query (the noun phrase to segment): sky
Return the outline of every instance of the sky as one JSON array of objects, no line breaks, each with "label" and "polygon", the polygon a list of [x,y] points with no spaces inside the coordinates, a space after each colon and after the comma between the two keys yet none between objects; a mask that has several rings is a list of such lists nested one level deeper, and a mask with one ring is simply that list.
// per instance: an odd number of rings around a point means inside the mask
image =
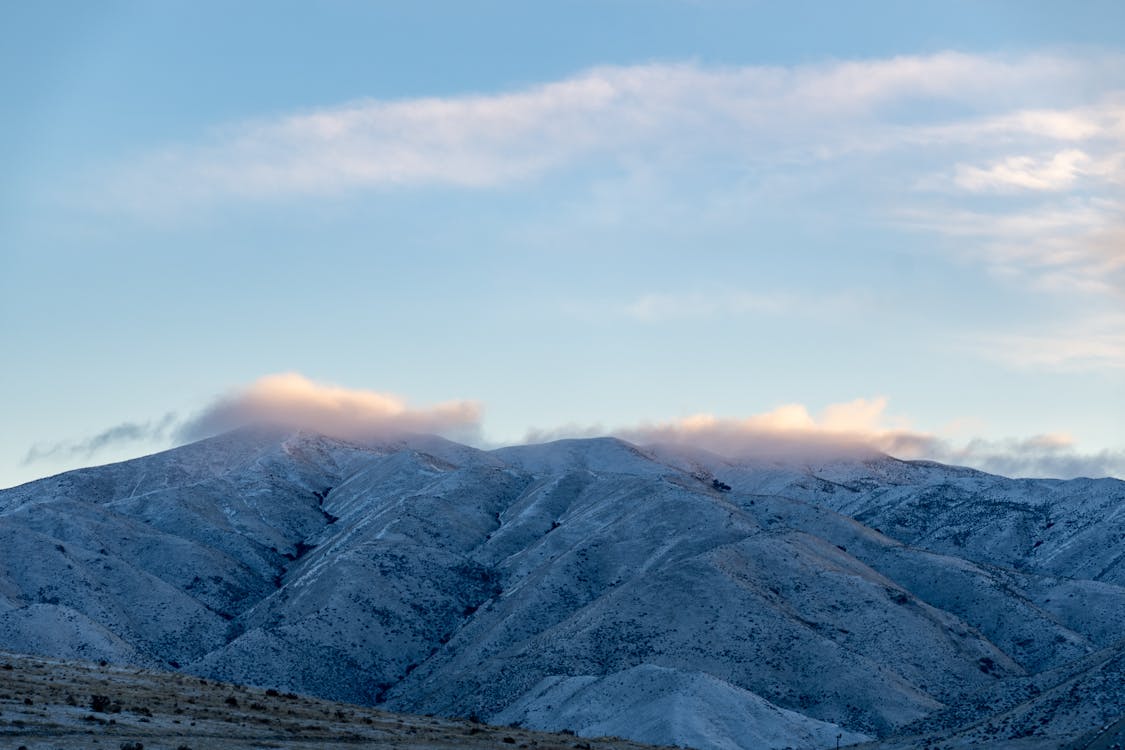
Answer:
[{"label": "sky", "polygon": [[597,434],[697,444],[726,453],[768,452],[778,446],[856,446],[1023,476],[1125,476],[1125,5],[1118,2],[765,2],[718,0],[507,2],[45,2],[0,8],[0,488],[67,470],[151,453],[253,420],[281,418],[346,436],[372,428],[431,431],[483,446]]}]

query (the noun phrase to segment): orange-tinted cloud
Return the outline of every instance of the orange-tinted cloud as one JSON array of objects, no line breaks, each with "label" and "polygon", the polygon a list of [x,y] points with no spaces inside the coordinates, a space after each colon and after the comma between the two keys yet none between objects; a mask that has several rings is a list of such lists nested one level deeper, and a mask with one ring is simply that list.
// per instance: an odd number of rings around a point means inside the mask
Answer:
[{"label": "orange-tinted cloud", "polygon": [[370,390],[354,389],[315,382],[296,372],[263,376],[250,385],[217,400],[177,429],[177,436],[185,441],[198,439],[249,424],[266,423],[302,428],[341,438],[354,439],[409,433],[433,433],[464,441],[476,441],[479,437],[481,406],[474,401],[453,401],[425,408],[410,408],[400,397]]},{"label": "orange-tinted cloud", "polygon": [[789,462],[863,458],[885,454],[902,459],[925,459],[951,464],[968,466],[997,474],[1028,477],[1125,476],[1125,451],[1080,452],[1072,437],[1064,433],[1049,433],[1020,438],[954,440],[950,437],[912,429],[905,419],[887,414],[888,401],[884,396],[831,404],[815,415],[803,404],[785,404],[763,413],[737,418],[698,414],[679,419],[608,430],[572,425],[556,430],[532,430],[525,439],[530,443],[569,437],[588,437],[609,433],[639,445],[668,445],[704,449],[727,457]]},{"label": "orange-tinted cloud", "polygon": [[[766,412],[735,418],[705,414],[608,430],[599,425],[568,425],[562,428],[529,431],[524,442],[541,442],[567,437],[593,437],[612,434],[640,445],[660,444],[704,449],[728,457],[800,462],[863,457],[885,454],[904,459],[924,459],[969,466],[1008,476],[1125,476],[1125,450],[1080,453],[1072,437],[1064,433],[1046,433],[1025,438],[957,439],[912,429],[905,419],[888,414],[885,396],[830,404],[815,415],[803,404],[784,404]],[[346,439],[386,438],[407,433],[438,434],[462,442],[481,444],[481,405],[472,401],[454,401],[423,408],[410,407],[396,395],[319,383],[296,373],[269,375],[214,401],[190,419],[178,421],[173,414],[145,423],[123,423],[87,439],[31,448],[24,463],[86,457],[124,443],[163,441],[170,436],[178,442],[192,441],[251,424],[272,424],[304,429]]]},{"label": "orange-tinted cloud", "polygon": [[750,456],[772,459],[810,459],[859,456],[889,453],[914,457],[935,439],[931,435],[905,430],[903,420],[886,416],[887,398],[879,397],[871,399],[861,398],[828,406],[816,417],[803,404],[786,404],[767,412],[740,418],[719,417],[711,414],[698,414],[672,421],[649,424],[616,430],[618,436],[639,444],[663,444],[688,445],[709,450],[727,456]]}]

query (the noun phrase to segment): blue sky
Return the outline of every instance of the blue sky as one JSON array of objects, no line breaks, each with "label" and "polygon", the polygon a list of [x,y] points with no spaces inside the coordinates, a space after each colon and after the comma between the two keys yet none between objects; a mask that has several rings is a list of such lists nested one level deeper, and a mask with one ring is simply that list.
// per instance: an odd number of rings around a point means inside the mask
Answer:
[{"label": "blue sky", "polygon": [[722,449],[746,437],[831,439],[1017,474],[1116,474],[1125,472],[1125,17],[1119,2],[784,3],[619,1],[581,3],[38,3],[1,10],[0,211],[1,487],[78,466],[144,454],[254,415],[296,414],[316,425],[338,425],[342,414],[436,429],[484,444],[599,432],[697,441]]}]

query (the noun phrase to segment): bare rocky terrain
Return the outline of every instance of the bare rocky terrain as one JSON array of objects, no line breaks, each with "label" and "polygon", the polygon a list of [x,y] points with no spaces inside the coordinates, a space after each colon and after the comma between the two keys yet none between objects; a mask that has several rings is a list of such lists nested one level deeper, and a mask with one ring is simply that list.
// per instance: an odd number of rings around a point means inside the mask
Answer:
[{"label": "bare rocky terrain", "polygon": [[330,747],[373,747],[409,750],[443,750],[455,748],[517,748],[543,750],[644,750],[651,747],[615,738],[588,739],[435,717],[392,713],[364,707],[175,674],[108,665],[34,657],[0,652],[0,746],[53,749],[102,748],[113,750],[130,747],[151,750],[261,748],[301,750]]}]

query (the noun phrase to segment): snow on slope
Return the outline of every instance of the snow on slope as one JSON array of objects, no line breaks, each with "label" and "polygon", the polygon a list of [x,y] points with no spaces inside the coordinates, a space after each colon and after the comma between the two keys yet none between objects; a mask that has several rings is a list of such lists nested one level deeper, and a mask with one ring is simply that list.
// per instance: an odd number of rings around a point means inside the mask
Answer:
[{"label": "snow on slope", "polygon": [[[484,452],[424,435],[376,445],[350,444],[314,435],[247,429],[136,461],[74,472],[0,492],[0,647],[177,667],[203,675],[424,713],[471,716],[711,747],[787,747],[888,735],[934,718],[950,729],[988,719],[989,706],[1017,706],[1029,681],[1073,667],[1075,680],[1100,668],[1088,660],[1125,636],[1125,596],[1118,565],[1122,483],[1110,480],[1062,482],[1009,480],[963,469],[884,458],[803,466],[722,459],[702,451],[636,447],[615,439],[578,440]],[[1111,680],[1090,678],[1079,703],[1112,707]],[[1081,723],[1107,713],[1080,710]]]},{"label": "snow on slope", "polygon": [[730,477],[739,489],[802,499],[840,512],[905,543],[977,561],[1033,572],[1125,585],[1125,552],[1118,543],[1125,538],[1125,482],[1117,479],[1008,479],[969,469],[924,462],[906,462],[886,457],[863,461],[828,463],[814,466],[765,468],[752,462],[713,462],[708,468]]},{"label": "snow on slope", "polygon": [[104,660],[141,666],[154,666],[151,661],[122,639],[106,628],[83,614],[67,607],[51,604],[36,603],[21,607],[0,611],[0,643],[18,645],[20,651],[26,653],[49,654],[65,659]]},{"label": "snow on slope", "polygon": [[689,672],[643,664],[608,676],[553,676],[545,678],[512,705],[494,717],[498,724],[516,723],[549,731],[570,728],[580,735],[592,737],[629,735],[639,741],[661,741],[689,747],[731,750],[748,747],[831,747],[839,734],[844,745],[871,738],[775,706],[755,695],[705,673]]}]

